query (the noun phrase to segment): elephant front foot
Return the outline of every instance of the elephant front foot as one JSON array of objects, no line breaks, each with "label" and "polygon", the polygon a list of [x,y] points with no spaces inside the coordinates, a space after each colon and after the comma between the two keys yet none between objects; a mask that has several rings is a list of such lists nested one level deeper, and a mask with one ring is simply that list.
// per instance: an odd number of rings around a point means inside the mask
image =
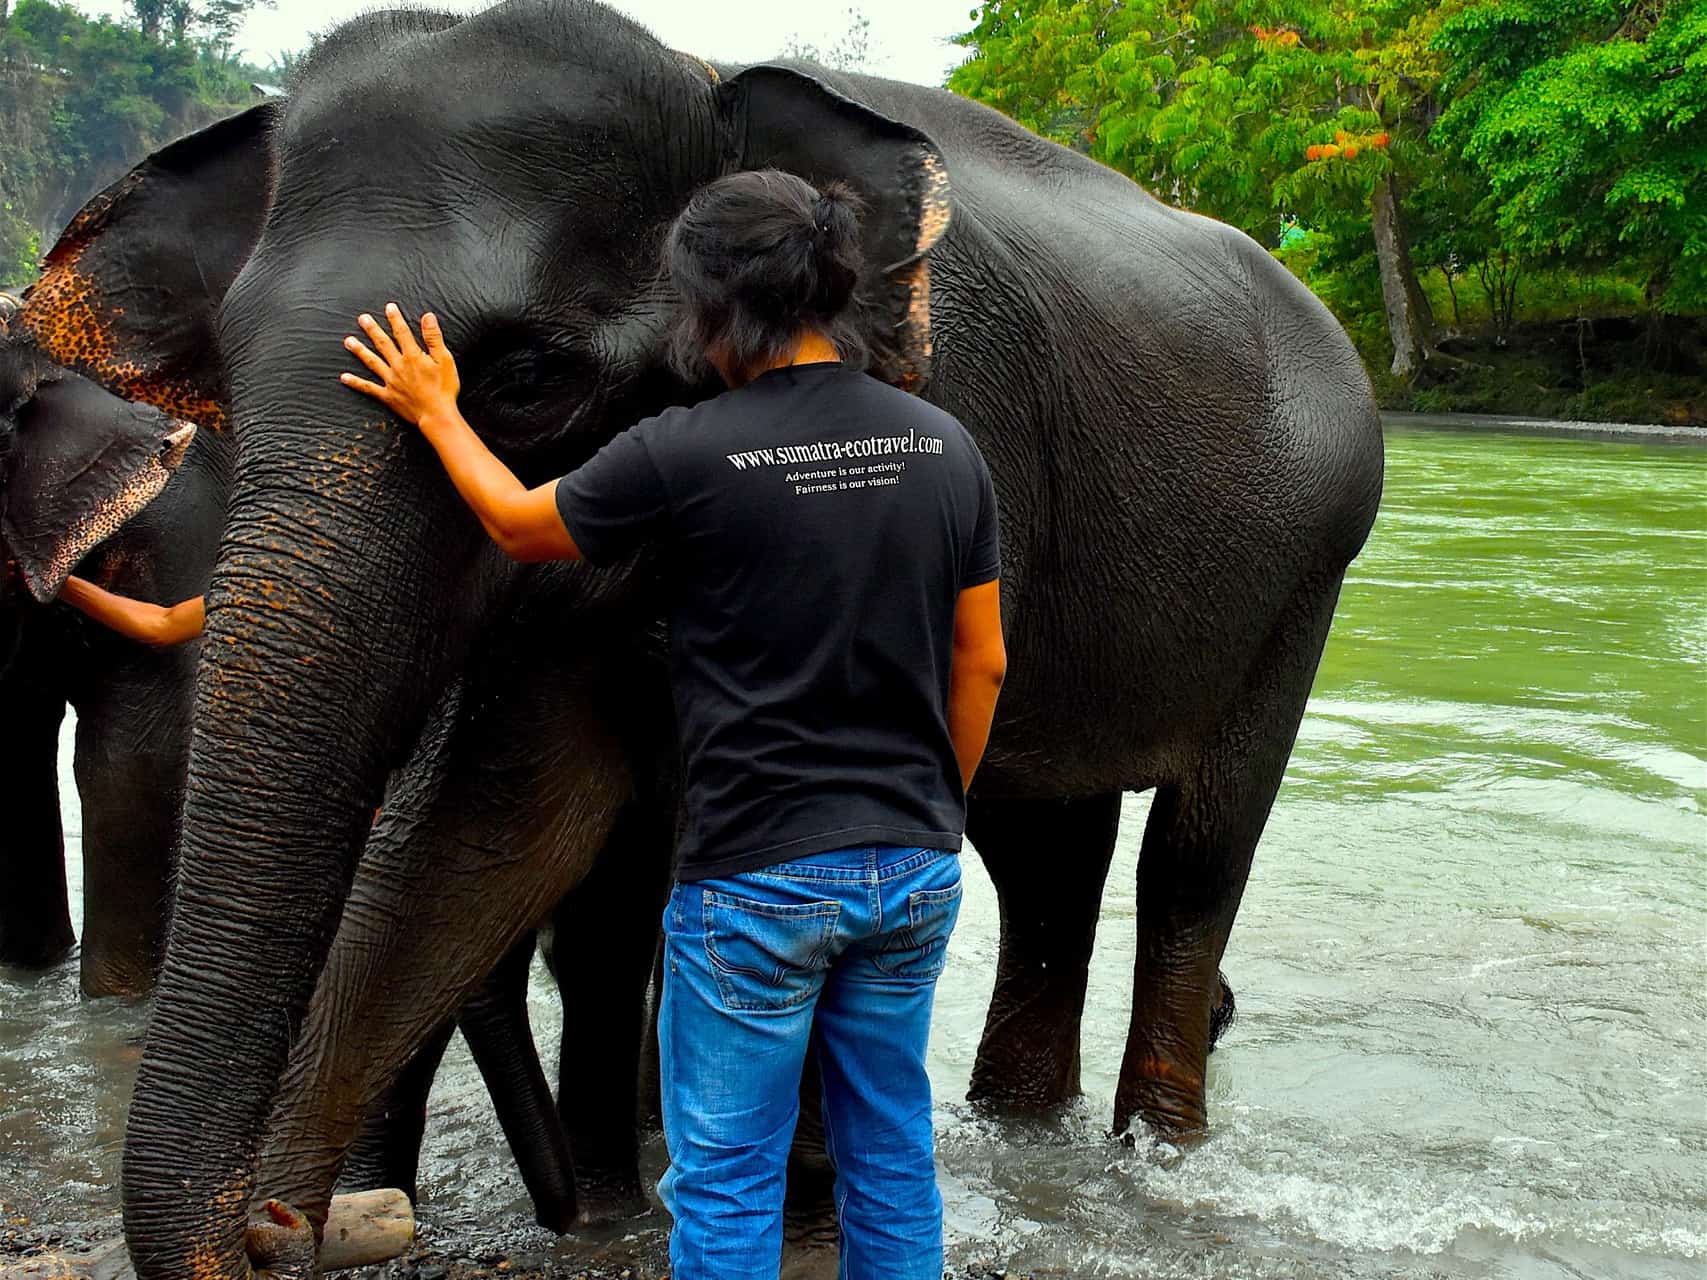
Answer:
[{"label": "elephant front foot", "polygon": [[968,1101],[1006,1113],[1047,1115],[1065,1109],[1080,1096],[1079,1022],[1073,1005],[1048,1000],[1028,1001],[1024,1006],[1000,1006],[994,998],[985,1033],[977,1054],[968,1091]]},{"label": "elephant front foot", "polygon": [[80,989],[83,996],[92,999],[116,998],[138,999],[151,993],[157,982],[157,958],[113,957],[93,951],[86,945],[80,955]]},{"label": "elephant front foot", "polygon": [[67,958],[76,947],[76,939],[68,919],[50,921],[43,927],[28,921],[9,920],[0,926],[0,965],[32,969],[46,969],[56,966]]},{"label": "elephant front foot", "polygon": [[1114,1133],[1127,1141],[1137,1141],[1141,1136],[1136,1130],[1140,1124],[1155,1140],[1178,1146],[1195,1145],[1208,1135],[1203,1071],[1153,1056],[1128,1061],[1116,1093]]},{"label": "elephant front foot", "polygon": [[[587,1180],[577,1179],[576,1202],[570,1205],[571,1227],[555,1227],[539,1218],[540,1224],[561,1233],[573,1228],[585,1229],[610,1226],[644,1216],[652,1211],[653,1206],[643,1192],[637,1176],[632,1178]],[[536,1201],[536,1211],[543,1215],[545,1208]]]},{"label": "elephant front foot", "polygon": [[317,1250],[312,1228],[307,1218],[281,1201],[269,1198],[252,1214],[245,1236],[245,1246],[251,1268],[257,1280],[313,1280],[317,1273]]}]

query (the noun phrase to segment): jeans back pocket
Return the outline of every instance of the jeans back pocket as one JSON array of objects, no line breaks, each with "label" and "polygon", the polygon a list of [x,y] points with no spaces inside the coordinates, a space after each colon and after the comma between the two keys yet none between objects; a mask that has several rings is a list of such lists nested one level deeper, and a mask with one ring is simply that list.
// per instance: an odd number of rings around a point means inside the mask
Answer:
[{"label": "jeans back pocket", "polygon": [[817,991],[830,964],[829,954],[840,913],[840,905],[832,901],[786,904],[762,902],[708,889],[703,893],[705,945],[723,1004],[730,1010],[782,1011],[803,1003]]},{"label": "jeans back pocket", "polygon": [[962,884],[958,881],[945,889],[913,891],[907,898],[908,924],[889,932],[882,947],[872,958],[876,967],[891,977],[920,980],[934,979],[940,976],[946,964],[946,945],[956,923],[962,896]]}]

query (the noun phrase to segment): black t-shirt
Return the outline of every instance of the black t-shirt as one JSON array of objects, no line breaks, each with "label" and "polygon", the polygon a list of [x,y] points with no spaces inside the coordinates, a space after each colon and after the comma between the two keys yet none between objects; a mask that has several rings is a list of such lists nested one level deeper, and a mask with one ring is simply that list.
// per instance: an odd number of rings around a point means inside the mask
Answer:
[{"label": "black t-shirt", "polygon": [[612,563],[648,540],[662,543],[671,575],[671,671],[686,775],[685,816],[678,875],[688,880],[726,875],[837,848],[865,845],[912,845],[959,850],[964,824],[964,798],[945,716],[958,591],[999,577],[997,505],[985,463],[969,434],[951,415],[862,373],[828,362],[782,368],[693,408],[673,408],[621,434],[557,487],[557,504],[576,546],[593,564]]}]

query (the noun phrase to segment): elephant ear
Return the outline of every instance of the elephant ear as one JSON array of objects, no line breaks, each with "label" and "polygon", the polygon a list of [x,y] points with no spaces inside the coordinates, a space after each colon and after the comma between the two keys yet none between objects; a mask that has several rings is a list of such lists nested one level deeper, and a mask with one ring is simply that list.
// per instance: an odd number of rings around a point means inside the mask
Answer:
[{"label": "elephant ear", "polygon": [[743,169],[773,167],[790,171],[818,184],[838,179],[849,183],[867,203],[863,247],[867,271],[860,290],[869,318],[874,374],[907,390],[918,390],[929,375],[931,353],[928,252],[946,231],[950,217],[950,180],[940,151],[927,135],[843,96],[816,79],[796,71],[769,65],[750,68],[716,86],[730,120],[734,164]]},{"label": "elephant ear", "polygon": [[51,358],[90,377],[121,398],[154,405],[172,417],[220,431],[225,424],[223,379],[213,327],[219,304],[258,240],[268,207],[272,179],[271,134],[283,104],[269,101],[178,140],[153,154],[83,207],[45,258],[42,276],[26,294],[22,321]]}]

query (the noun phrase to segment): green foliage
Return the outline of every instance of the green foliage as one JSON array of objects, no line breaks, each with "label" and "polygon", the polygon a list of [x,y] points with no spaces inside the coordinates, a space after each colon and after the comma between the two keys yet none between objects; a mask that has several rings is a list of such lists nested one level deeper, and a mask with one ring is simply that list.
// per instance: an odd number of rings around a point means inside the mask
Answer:
[{"label": "green foliage", "polygon": [[1372,0],[1356,6],[1324,0],[1134,0],[1114,4],[1083,0],[1000,0],[980,7],[975,28],[960,39],[974,55],[953,73],[949,88],[992,105],[1038,132],[1081,150],[1188,208],[1228,221],[1272,245],[1287,213],[1317,225],[1350,216],[1366,226],[1370,191],[1383,172],[1425,161],[1417,105],[1438,72],[1417,33],[1437,10],[1423,0]]},{"label": "green foliage", "polygon": [[0,284],[23,283],[35,275],[37,253],[86,199],[159,144],[252,102],[251,79],[261,73],[231,60],[228,48],[190,38],[208,7],[162,4],[152,13],[154,36],[147,34],[146,15],[136,4],[137,25],[89,18],[71,6],[39,0],[19,0],[0,29],[0,213]]},{"label": "green foliage", "polygon": [[1500,241],[1518,254],[1600,266],[1613,262],[1646,278],[1651,299],[1662,311],[1679,312],[1707,309],[1707,3],[1699,0],[1478,0],[1444,23],[1437,42],[1448,58],[1445,84],[1453,98],[1433,132],[1438,144],[1468,161],[1486,182]]},{"label": "green foliage", "polygon": [[[1377,248],[1376,269],[1415,297],[1402,217],[1391,235],[1377,239],[1372,216],[1377,193],[1400,207],[1404,191],[1433,179],[1436,158],[1424,138],[1441,59],[1430,42],[1444,5],[1426,0],[1149,0],[997,0],[978,10],[976,27],[961,38],[974,55],[952,75],[949,87],[978,99],[1136,179],[1163,198],[1230,223],[1273,248],[1285,226],[1299,220],[1319,232]],[[1420,305],[1393,314],[1391,340],[1408,366],[1427,354],[1432,340]],[[1452,10],[1465,0],[1444,0]]]},{"label": "green foliage", "polygon": [[[948,86],[1130,176],[1166,201],[1228,221],[1269,246],[1339,315],[1374,370],[1392,354],[1372,237],[1371,198],[1377,184],[1392,181],[1422,294],[1451,335],[1483,333],[1497,344],[1526,321],[1598,314],[1605,308],[1700,312],[1707,302],[1707,0],[992,0],[972,12],[973,28],[959,39],[972,52]],[[1638,359],[1671,359],[1665,344],[1649,344]]]}]

